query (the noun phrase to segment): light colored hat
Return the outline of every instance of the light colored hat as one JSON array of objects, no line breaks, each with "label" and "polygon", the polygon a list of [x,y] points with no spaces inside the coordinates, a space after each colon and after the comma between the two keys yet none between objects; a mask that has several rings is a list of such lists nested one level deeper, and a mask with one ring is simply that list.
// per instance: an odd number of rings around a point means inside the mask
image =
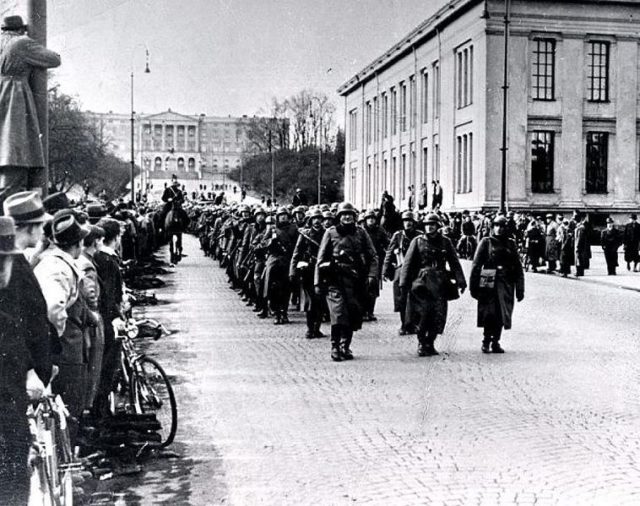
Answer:
[{"label": "light colored hat", "polygon": [[20,252],[15,247],[15,225],[13,219],[9,217],[0,217],[0,256],[5,256],[14,255]]},{"label": "light colored hat", "polygon": [[33,191],[26,191],[13,194],[4,201],[3,206],[4,214],[11,217],[16,224],[43,223],[51,219],[51,215],[47,214],[39,195]]}]

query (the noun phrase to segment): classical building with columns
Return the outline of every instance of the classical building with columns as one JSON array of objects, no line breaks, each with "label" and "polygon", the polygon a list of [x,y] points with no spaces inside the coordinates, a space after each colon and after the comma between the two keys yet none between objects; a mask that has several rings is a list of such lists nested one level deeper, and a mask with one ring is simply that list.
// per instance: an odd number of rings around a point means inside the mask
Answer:
[{"label": "classical building with columns", "polygon": [[[153,194],[161,193],[165,183],[175,174],[189,193],[203,189],[211,190],[213,185],[232,183],[226,179],[230,171],[240,166],[247,149],[247,131],[252,117],[219,117],[202,115],[184,115],[170,110],[161,113],[135,116],[134,151],[136,163],[143,171],[136,181],[136,189],[146,188]],[[127,114],[86,112],[87,116],[92,120],[114,154],[125,160],[130,161],[131,137],[131,116]]]},{"label": "classical building with columns", "polygon": [[[582,209],[604,214],[628,213],[640,208],[640,80],[640,2],[627,0],[512,0],[508,61],[507,166],[506,198],[510,209],[565,210]],[[346,135],[345,195],[359,207],[378,206],[383,189],[389,191],[403,207],[408,200],[408,186],[427,184],[430,198],[432,180],[439,180],[443,189],[443,209],[450,210],[498,208],[500,204],[502,143],[505,0],[453,0],[338,89],[344,98]]]}]

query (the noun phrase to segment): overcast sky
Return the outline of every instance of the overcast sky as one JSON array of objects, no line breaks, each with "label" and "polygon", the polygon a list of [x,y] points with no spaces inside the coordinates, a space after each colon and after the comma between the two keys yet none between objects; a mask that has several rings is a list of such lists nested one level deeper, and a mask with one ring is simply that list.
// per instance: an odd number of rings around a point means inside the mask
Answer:
[{"label": "overcast sky", "polygon": [[[137,112],[157,112],[168,108],[186,114],[231,115],[254,114],[267,105],[271,97],[286,97],[304,88],[322,90],[341,106],[336,89],[444,4],[447,0],[59,0],[49,3],[49,46],[62,55],[62,67],[55,71],[54,80],[61,85],[61,91],[77,96],[86,110],[128,112],[130,108],[129,73],[134,69],[136,107]],[[145,45],[149,49],[151,74],[144,74]]]}]

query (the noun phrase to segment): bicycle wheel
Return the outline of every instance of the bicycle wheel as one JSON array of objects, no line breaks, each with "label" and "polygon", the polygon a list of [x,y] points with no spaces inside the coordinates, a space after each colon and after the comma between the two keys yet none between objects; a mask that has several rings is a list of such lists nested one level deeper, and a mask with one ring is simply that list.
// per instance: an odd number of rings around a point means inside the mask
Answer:
[{"label": "bicycle wheel", "polygon": [[173,443],[177,429],[177,407],[174,393],[169,380],[164,370],[154,359],[144,356],[137,362],[137,373],[134,378],[133,390],[136,409],[141,413],[154,413],[161,426],[160,432],[162,448]]}]

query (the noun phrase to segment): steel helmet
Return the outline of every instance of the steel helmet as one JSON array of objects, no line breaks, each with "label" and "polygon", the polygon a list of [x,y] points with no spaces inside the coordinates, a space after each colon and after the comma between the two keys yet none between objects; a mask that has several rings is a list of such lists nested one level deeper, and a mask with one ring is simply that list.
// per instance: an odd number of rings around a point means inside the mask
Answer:
[{"label": "steel helmet", "polygon": [[350,213],[354,215],[355,218],[356,214],[356,210],[352,204],[348,202],[343,202],[338,205],[337,214],[338,217],[346,213]]},{"label": "steel helmet", "polygon": [[290,212],[288,208],[284,206],[278,208],[275,214],[277,216],[283,215],[287,215],[290,216]]},{"label": "steel helmet", "polygon": [[440,219],[438,215],[434,213],[429,213],[426,217],[424,221],[425,224],[434,224],[439,226],[441,224]]},{"label": "steel helmet", "polygon": [[310,220],[314,218],[323,218],[323,212],[319,209],[316,208],[308,212],[309,216],[308,216]]},{"label": "steel helmet", "polygon": [[249,213],[251,212],[249,206],[245,204],[239,207],[239,212],[242,213]]},{"label": "steel helmet", "polygon": [[375,211],[372,209],[368,209],[363,213],[363,217],[365,220],[369,218],[377,218]]},{"label": "steel helmet", "polygon": [[262,214],[266,216],[267,213],[266,212],[263,208],[259,207],[258,207],[254,210],[253,215],[254,217],[258,215],[258,214]]},{"label": "steel helmet", "polygon": [[325,219],[329,219],[333,220],[334,219],[334,215],[328,210],[322,212],[322,216],[323,220]]},{"label": "steel helmet", "polygon": [[415,216],[412,210],[407,210],[402,213],[401,218],[403,221],[406,220],[415,221]]}]

